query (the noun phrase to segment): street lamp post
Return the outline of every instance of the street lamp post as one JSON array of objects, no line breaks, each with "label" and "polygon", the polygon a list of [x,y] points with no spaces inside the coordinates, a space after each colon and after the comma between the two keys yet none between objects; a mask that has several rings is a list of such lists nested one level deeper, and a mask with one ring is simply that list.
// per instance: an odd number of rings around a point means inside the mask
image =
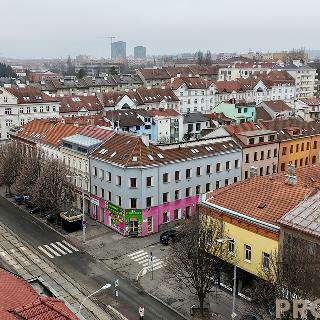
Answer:
[{"label": "street lamp post", "polygon": [[[235,312],[236,294],[236,280],[237,272],[236,259],[236,255],[235,242],[234,243],[234,248],[233,263],[234,267],[233,280],[233,293],[232,308],[231,319],[235,319],[236,315],[237,316]],[[230,240],[234,241],[233,239],[219,239],[215,240],[219,243],[222,243],[226,241],[230,241]]]},{"label": "street lamp post", "polygon": [[85,194],[84,189],[83,180],[87,180],[87,177],[83,178],[82,176],[74,175],[69,175],[68,178],[74,178],[79,179],[81,183],[82,195],[82,239],[84,244],[86,241],[86,227],[85,210]]},{"label": "street lamp post", "polygon": [[81,316],[81,310],[84,303],[84,302],[92,296],[103,290],[109,289],[111,286],[112,285],[108,283],[106,284],[102,287],[85,298],[81,303],[79,309],[79,313]]}]

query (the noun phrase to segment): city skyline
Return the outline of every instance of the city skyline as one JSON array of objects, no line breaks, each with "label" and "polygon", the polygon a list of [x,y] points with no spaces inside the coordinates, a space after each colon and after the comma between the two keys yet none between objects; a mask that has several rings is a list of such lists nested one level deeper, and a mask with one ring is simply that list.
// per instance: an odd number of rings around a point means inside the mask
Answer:
[{"label": "city skyline", "polygon": [[[62,6],[62,1],[58,0],[55,6],[47,10],[39,0],[32,0],[27,3],[22,2],[18,7],[12,1],[4,0],[2,6],[3,10],[10,12],[10,16],[3,16],[0,23],[1,30],[7,30],[0,35],[1,43],[6,44],[0,48],[0,56],[16,58],[48,58],[74,56],[81,54],[86,54],[99,57],[110,57],[110,40],[103,37],[115,36],[114,41],[125,41],[127,45],[127,55],[133,55],[133,48],[140,45],[146,46],[149,55],[174,54],[186,52],[195,52],[199,50],[210,50],[214,52],[245,52],[251,48],[255,51],[265,51],[288,50],[294,48],[319,49],[314,47],[313,42],[320,28],[317,22],[316,9],[320,5],[314,0],[307,0],[303,3],[306,8],[313,6],[313,11],[308,12],[308,25],[304,24],[304,19],[293,19],[301,14],[297,1],[283,0],[280,4],[274,0],[259,4],[259,9],[254,5],[252,0],[245,0],[240,3],[234,0],[228,0],[221,3],[213,3],[207,0],[202,0],[196,4],[188,0],[183,3],[172,3],[167,0],[163,1],[161,7],[154,8],[154,4],[149,1],[141,0],[139,6],[135,6],[124,0],[121,7],[115,3],[108,3],[97,0],[90,1],[90,6],[85,2],[72,0]],[[139,21],[138,17],[141,13],[143,7],[143,20]],[[24,50],[16,50],[23,46]],[[10,25],[16,20],[15,26]],[[126,11],[121,10],[125,6]],[[262,17],[259,12],[263,13]]]}]

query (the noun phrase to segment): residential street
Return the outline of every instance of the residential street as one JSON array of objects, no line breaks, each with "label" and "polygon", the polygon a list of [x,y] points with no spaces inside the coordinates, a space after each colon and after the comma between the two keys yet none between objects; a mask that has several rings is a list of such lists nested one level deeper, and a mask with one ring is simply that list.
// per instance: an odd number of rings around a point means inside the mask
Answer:
[{"label": "residential street", "polygon": [[0,220],[14,232],[35,249],[43,258],[48,259],[65,274],[80,284],[90,292],[94,292],[106,283],[114,284],[115,279],[119,279],[119,298],[115,299],[113,289],[110,289],[96,297],[104,304],[112,306],[130,320],[139,318],[138,309],[140,304],[145,305],[145,315],[144,319],[183,319],[182,317],[132,284],[119,274],[111,270],[102,262],[83,252],[73,245],[69,243],[58,233],[46,225],[41,223],[36,219],[4,198],[0,197]]}]

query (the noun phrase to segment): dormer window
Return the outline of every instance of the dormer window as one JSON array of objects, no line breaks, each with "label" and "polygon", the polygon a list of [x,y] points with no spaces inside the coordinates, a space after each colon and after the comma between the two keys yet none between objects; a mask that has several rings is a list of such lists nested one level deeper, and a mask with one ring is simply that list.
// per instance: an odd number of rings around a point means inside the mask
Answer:
[{"label": "dormer window", "polygon": [[259,142],[262,143],[264,142],[264,137],[262,136],[263,137],[259,137]]},{"label": "dormer window", "polygon": [[275,135],[270,135],[269,137],[269,141],[274,141],[275,139]]},{"label": "dormer window", "polygon": [[254,144],[254,138],[250,138],[249,140],[249,144]]}]

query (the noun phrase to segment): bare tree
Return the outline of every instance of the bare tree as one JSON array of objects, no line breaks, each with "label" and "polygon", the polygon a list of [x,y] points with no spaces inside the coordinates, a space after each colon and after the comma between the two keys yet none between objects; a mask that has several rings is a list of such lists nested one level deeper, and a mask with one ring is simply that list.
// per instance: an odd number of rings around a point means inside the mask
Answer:
[{"label": "bare tree", "polygon": [[212,292],[215,284],[220,278],[220,273],[222,268],[223,260],[229,260],[229,256],[226,247],[217,242],[223,235],[223,223],[221,220],[212,218],[206,215],[199,215],[198,213],[190,219],[186,220],[179,231],[178,239],[170,248],[167,267],[169,273],[174,280],[185,285],[189,289],[191,293],[197,296],[201,312],[203,315],[205,297]]},{"label": "bare tree", "polygon": [[43,158],[44,154],[43,151],[37,148],[30,148],[25,154],[22,161],[19,175],[16,180],[13,187],[19,193],[29,193],[36,183],[39,177],[43,163]]},{"label": "bare tree", "polygon": [[10,141],[0,147],[0,184],[6,185],[6,191],[11,194],[11,188],[17,179],[20,173],[21,168],[21,164],[23,160],[24,154],[23,146],[19,143],[14,141]]},{"label": "bare tree", "polygon": [[211,51],[209,50],[207,50],[205,57],[205,65],[212,65],[212,58]]},{"label": "bare tree", "polygon": [[[263,268],[259,278],[256,278],[250,293],[252,300],[251,309],[254,309],[254,314],[260,316],[263,320],[266,316],[270,319],[276,319],[275,313],[276,299],[286,299],[292,304],[293,299],[297,298],[312,301],[318,297],[320,293],[319,282],[320,284],[320,264],[318,260],[320,252],[320,245],[316,246],[300,238],[289,236],[285,236],[280,253],[274,253],[270,256],[268,266]],[[288,320],[292,319],[292,312],[284,312],[281,319]]]},{"label": "bare tree", "polygon": [[307,62],[308,56],[305,49],[303,48],[299,49],[293,49],[289,51],[286,55],[286,58],[288,63],[293,61],[296,60],[301,60],[305,63]]},{"label": "bare tree", "polygon": [[63,210],[67,208],[72,204],[73,198],[73,186],[68,178],[68,171],[65,165],[58,159],[48,158],[44,164],[37,182],[32,190],[32,197],[33,201],[40,209],[45,211],[50,210],[54,213],[58,213]]}]

